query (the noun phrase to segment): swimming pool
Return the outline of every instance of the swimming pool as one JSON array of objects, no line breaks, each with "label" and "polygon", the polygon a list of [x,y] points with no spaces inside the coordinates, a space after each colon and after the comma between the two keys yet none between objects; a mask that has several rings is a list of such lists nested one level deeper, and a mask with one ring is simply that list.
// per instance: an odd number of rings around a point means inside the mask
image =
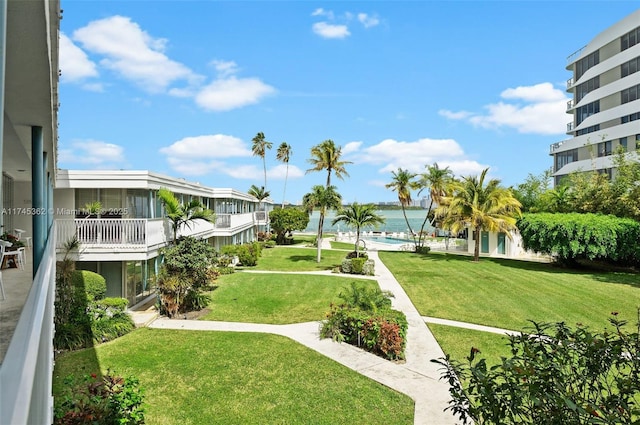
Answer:
[{"label": "swimming pool", "polygon": [[374,236],[372,237],[366,237],[362,238],[365,242],[369,242],[369,241],[388,244],[399,245],[409,243],[413,243],[413,241],[411,240],[394,238],[388,237],[378,236]]}]

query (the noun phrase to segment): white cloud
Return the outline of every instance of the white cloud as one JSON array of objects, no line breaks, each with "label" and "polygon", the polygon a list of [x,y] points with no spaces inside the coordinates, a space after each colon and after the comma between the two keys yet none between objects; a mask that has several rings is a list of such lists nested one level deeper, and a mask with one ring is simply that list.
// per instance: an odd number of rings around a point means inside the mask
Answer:
[{"label": "white cloud", "polygon": [[251,180],[262,181],[264,177],[263,169],[258,167],[254,165],[242,165],[238,166],[230,167],[231,166],[222,167],[217,171],[219,171],[232,177],[236,179]]},{"label": "white cloud", "polygon": [[79,164],[96,168],[120,168],[126,163],[123,147],[115,144],[90,139],[88,140],[79,140],[72,143],[70,148],[61,148],[58,152],[58,159],[59,163],[66,167],[72,166],[74,164]]},{"label": "white cloud", "polygon": [[276,92],[275,88],[267,84],[256,78],[245,78],[239,79],[234,76],[228,78],[215,80],[205,87],[196,95],[195,100],[198,105],[205,109],[215,111],[226,111],[245,106],[257,103],[263,98]]},{"label": "white cloud", "polygon": [[298,167],[294,165],[289,164],[287,176],[287,164],[280,164],[267,170],[267,175],[269,179],[278,180],[291,179],[295,179],[303,177],[305,173]]},{"label": "white cloud", "polygon": [[154,38],[140,28],[140,26],[129,18],[118,15],[94,21],[73,32],[73,39],[81,43],[83,48],[93,53],[104,56],[99,65],[111,70],[151,92],[161,92],[177,81],[185,80],[192,84],[202,79],[185,66],[168,58],[164,52],[168,40],[160,38]]},{"label": "white cloud", "polygon": [[327,11],[322,8],[317,8],[312,12],[311,16],[325,16],[330,19],[334,19],[334,13],[331,11]]},{"label": "white cloud", "polygon": [[378,173],[389,173],[401,168],[417,173],[423,172],[425,166],[436,162],[442,167],[449,166],[456,175],[464,175],[482,170],[485,166],[466,158],[463,150],[454,139],[435,139],[423,138],[412,142],[399,141],[391,139],[386,139],[375,145],[361,149],[351,155],[355,164],[371,164],[379,166]]},{"label": "white cloud", "polygon": [[97,77],[98,73],[96,64],[90,60],[85,52],[73,43],[71,39],[61,32],[59,43],[60,55],[61,82],[69,82],[80,81],[92,77]]},{"label": "white cloud", "polygon": [[313,24],[312,29],[314,33],[324,38],[333,39],[337,38],[340,39],[348,37],[351,34],[348,29],[347,25],[337,24],[331,24],[327,22],[322,21]]},{"label": "white cloud", "polygon": [[360,148],[363,143],[364,142],[358,141],[356,142],[350,142],[345,145],[342,150],[342,154],[345,155],[353,152],[357,152]]},{"label": "white cloud", "polygon": [[220,134],[214,135],[204,135],[184,138],[167,147],[160,148],[160,152],[170,158],[192,159],[217,158],[243,157],[252,155],[251,150],[247,148],[244,142],[240,139],[233,136]]},{"label": "white cloud", "polygon": [[217,71],[219,78],[224,78],[236,74],[238,71],[238,65],[233,61],[213,60],[211,63]]},{"label": "white cloud", "polygon": [[439,111],[440,115],[457,120],[466,120],[476,126],[489,129],[496,129],[504,127],[514,128],[521,133],[542,134],[547,135],[564,134],[566,127],[566,103],[568,99],[562,90],[557,89],[550,83],[543,83],[531,86],[523,86],[506,89],[501,93],[501,97],[506,100],[484,106],[487,113],[483,114],[466,112],[466,111],[455,112],[444,110]]},{"label": "white cloud", "polygon": [[368,13],[358,13],[357,17],[359,22],[366,28],[370,28],[378,25],[380,22],[378,18],[367,14]]}]

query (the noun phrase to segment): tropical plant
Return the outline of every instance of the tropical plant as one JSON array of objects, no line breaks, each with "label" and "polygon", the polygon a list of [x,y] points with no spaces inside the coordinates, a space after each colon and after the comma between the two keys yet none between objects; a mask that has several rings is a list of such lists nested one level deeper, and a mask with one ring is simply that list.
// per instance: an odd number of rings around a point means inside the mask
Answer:
[{"label": "tropical plant", "polygon": [[264,133],[258,132],[252,140],[252,151],[253,155],[262,158],[264,174],[264,187],[266,191],[267,183],[266,160],[266,150],[272,148],[272,143],[266,140]]},{"label": "tropical plant", "polygon": [[[426,213],[425,218],[418,234],[418,242],[416,246],[417,251],[422,250],[423,242],[426,238],[424,228],[427,222],[432,215],[432,210],[434,205],[440,205],[443,197],[445,196],[453,178],[453,173],[448,167],[440,168],[437,162],[432,165],[425,165],[427,171],[419,175],[419,180],[417,184],[420,188],[418,195],[424,190],[428,190],[430,195],[430,203]],[[435,220],[432,220],[431,225],[435,227]]]},{"label": "tropical plant", "polygon": [[412,204],[411,190],[417,189],[419,188],[418,184],[414,179],[417,175],[399,167],[397,171],[392,171],[393,180],[384,187],[389,188],[396,192],[402,209],[403,215],[408,229],[415,243],[416,241],[416,236],[408,220],[406,213],[406,207]]},{"label": "tropical plant", "polygon": [[472,346],[466,363],[457,362],[448,357],[433,361],[443,366],[442,379],[449,383],[451,398],[449,409],[465,424],[554,424],[570,425],[593,424],[639,424],[640,417],[640,321],[632,333],[625,329],[627,322],[617,319],[617,312],[610,321],[614,328],[595,332],[579,324],[572,329],[563,322],[552,324],[533,324],[532,328],[508,337],[512,356],[502,358],[501,364],[490,366],[479,356],[480,350]]},{"label": "tropical plant", "polygon": [[276,155],[276,159],[286,164],[286,170],[283,194],[282,209],[285,205],[286,189],[288,177],[289,165],[290,158],[293,153],[291,146],[287,142],[282,142],[278,148]]},{"label": "tropical plant", "polygon": [[[331,186],[331,177],[333,173],[339,179],[343,180],[345,176],[349,176],[345,166],[353,162],[341,160],[342,152],[342,148],[336,145],[332,140],[328,139],[317,145],[311,147],[311,157],[307,161],[313,166],[305,172],[307,173],[327,170],[326,188],[327,192]],[[323,233],[324,220],[327,208],[321,207],[317,234],[318,254],[317,262],[321,262],[321,244]],[[328,201],[328,208],[331,203],[328,199],[324,199]]]},{"label": "tropical plant", "polygon": [[521,204],[513,195],[510,189],[500,186],[500,180],[492,179],[485,183],[486,176],[490,168],[485,168],[479,176],[473,176],[463,177],[462,181],[456,181],[452,183],[452,194],[441,198],[442,205],[436,209],[436,216],[441,218],[443,228],[450,230],[455,234],[467,227],[473,232],[475,244],[474,255],[474,261],[479,261],[480,243],[480,231],[506,232],[511,237],[509,231],[516,228],[516,219],[521,213]]},{"label": "tropical plant", "polygon": [[309,214],[313,212],[314,208],[320,211],[320,221],[316,240],[317,248],[317,262],[320,263],[321,259],[322,229],[325,213],[330,209],[338,209],[341,205],[342,199],[335,186],[331,186],[325,187],[321,185],[315,185],[310,193],[305,194],[303,197],[303,205],[305,209]]},{"label": "tropical plant", "polygon": [[158,195],[165,209],[167,219],[171,224],[173,232],[173,242],[176,243],[178,238],[177,236],[179,229],[183,226],[191,228],[192,223],[196,220],[203,220],[210,223],[215,223],[215,214],[210,210],[204,207],[199,200],[193,199],[185,204],[181,203],[173,193],[165,188],[159,188]]},{"label": "tropical plant", "polygon": [[358,257],[360,234],[361,228],[385,223],[385,218],[375,213],[376,210],[374,204],[360,204],[355,202],[350,205],[339,210],[334,220],[332,221],[332,225],[336,225],[338,223],[345,223],[348,227],[352,227],[356,229],[356,239],[354,249],[356,253],[356,257]]}]

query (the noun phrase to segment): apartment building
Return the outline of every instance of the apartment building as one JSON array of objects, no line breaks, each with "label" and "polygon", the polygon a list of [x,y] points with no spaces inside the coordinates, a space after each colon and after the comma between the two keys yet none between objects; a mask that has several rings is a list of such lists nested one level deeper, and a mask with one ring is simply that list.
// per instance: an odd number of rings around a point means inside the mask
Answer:
[{"label": "apartment building", "polygon": [[568,57],[567,69],[573,75],[567,82],[567,92],[572,95],[567,104],[567,112],[573,118],[567,125],[567,133],[571,138],[553,144],[550,148],[550,154],[553,158],[553,173],[555,186],[559,184],[563,178],[574,172],[596,170],[615,178],[614,154],[620,149],[626,152],[630,157],[637,158],[636,150],[640,148],[640,9],[600,33],[588,44]]},{"label": "apartment building", "polygon": [[[225,245],[238,244],[255,240],[257,230],[265,230],[268,223],[268,213],[274,206],[270,199],[259,201],[246,193],[226,188],[214,188],[148,171],[58,170],[54,207],[58,258],[63,257],[65,242],[76,236],[80,244],[79,249],[73,253],[77,268],[94,271],[104,276],[107,281],[107,296],[127,298],[131,307],[154,295],[154,284],[161,262],[161,249],[173,240],[173,231],[165,216],[162,204],[157,194],[160,188],[167,188],[175,194],[179,201],[185,204],[195,199],[215,213],[215,223],[198,220],[180,228],[177,236],[192,236],[206,240],[218,249]],[[99,200],[102,210],[96,215],[87,216],[85,205]]]},{"label": "apartment building", "polygon": [[0,166],[2,173],[0,224],[3,232],[14,233],[16,228],[25,231],[23,236],[31,238],[32,246],[26,252],[26,268],[4,269],[0,271],[0,424],[52,424],[53,402],[51,391],[53,364],[53,308],[55,292],[55,261],[52,205],[52,196],[55,183],[59,67],[58,62],[59,25],[61,10],[58,0],[2,0],[0,5]]}]

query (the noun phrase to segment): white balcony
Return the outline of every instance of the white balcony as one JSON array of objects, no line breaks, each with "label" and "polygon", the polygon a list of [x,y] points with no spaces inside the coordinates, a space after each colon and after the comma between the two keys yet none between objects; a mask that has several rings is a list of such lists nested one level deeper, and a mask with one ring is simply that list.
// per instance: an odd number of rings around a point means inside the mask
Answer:
[{"label": "white balcony", "polygon": [[[83,254],[116,252],[120,254],[133,253],[144,253],[167,245],[174,237],[172,227],[166,219],[113,219],[98,218],[94,219],[58,219],[56,229],[57,248],[59,252],[64,249],[64,244],[75,236],[80,243],[79,252]],[[258,224],[266,224],[264,212],[239,214],[216,214],[215,224],[200,220],[196,220],[180,227],[177,236],[191,236],[199,238],[206,238],[218,236],[229,236]]]}]

